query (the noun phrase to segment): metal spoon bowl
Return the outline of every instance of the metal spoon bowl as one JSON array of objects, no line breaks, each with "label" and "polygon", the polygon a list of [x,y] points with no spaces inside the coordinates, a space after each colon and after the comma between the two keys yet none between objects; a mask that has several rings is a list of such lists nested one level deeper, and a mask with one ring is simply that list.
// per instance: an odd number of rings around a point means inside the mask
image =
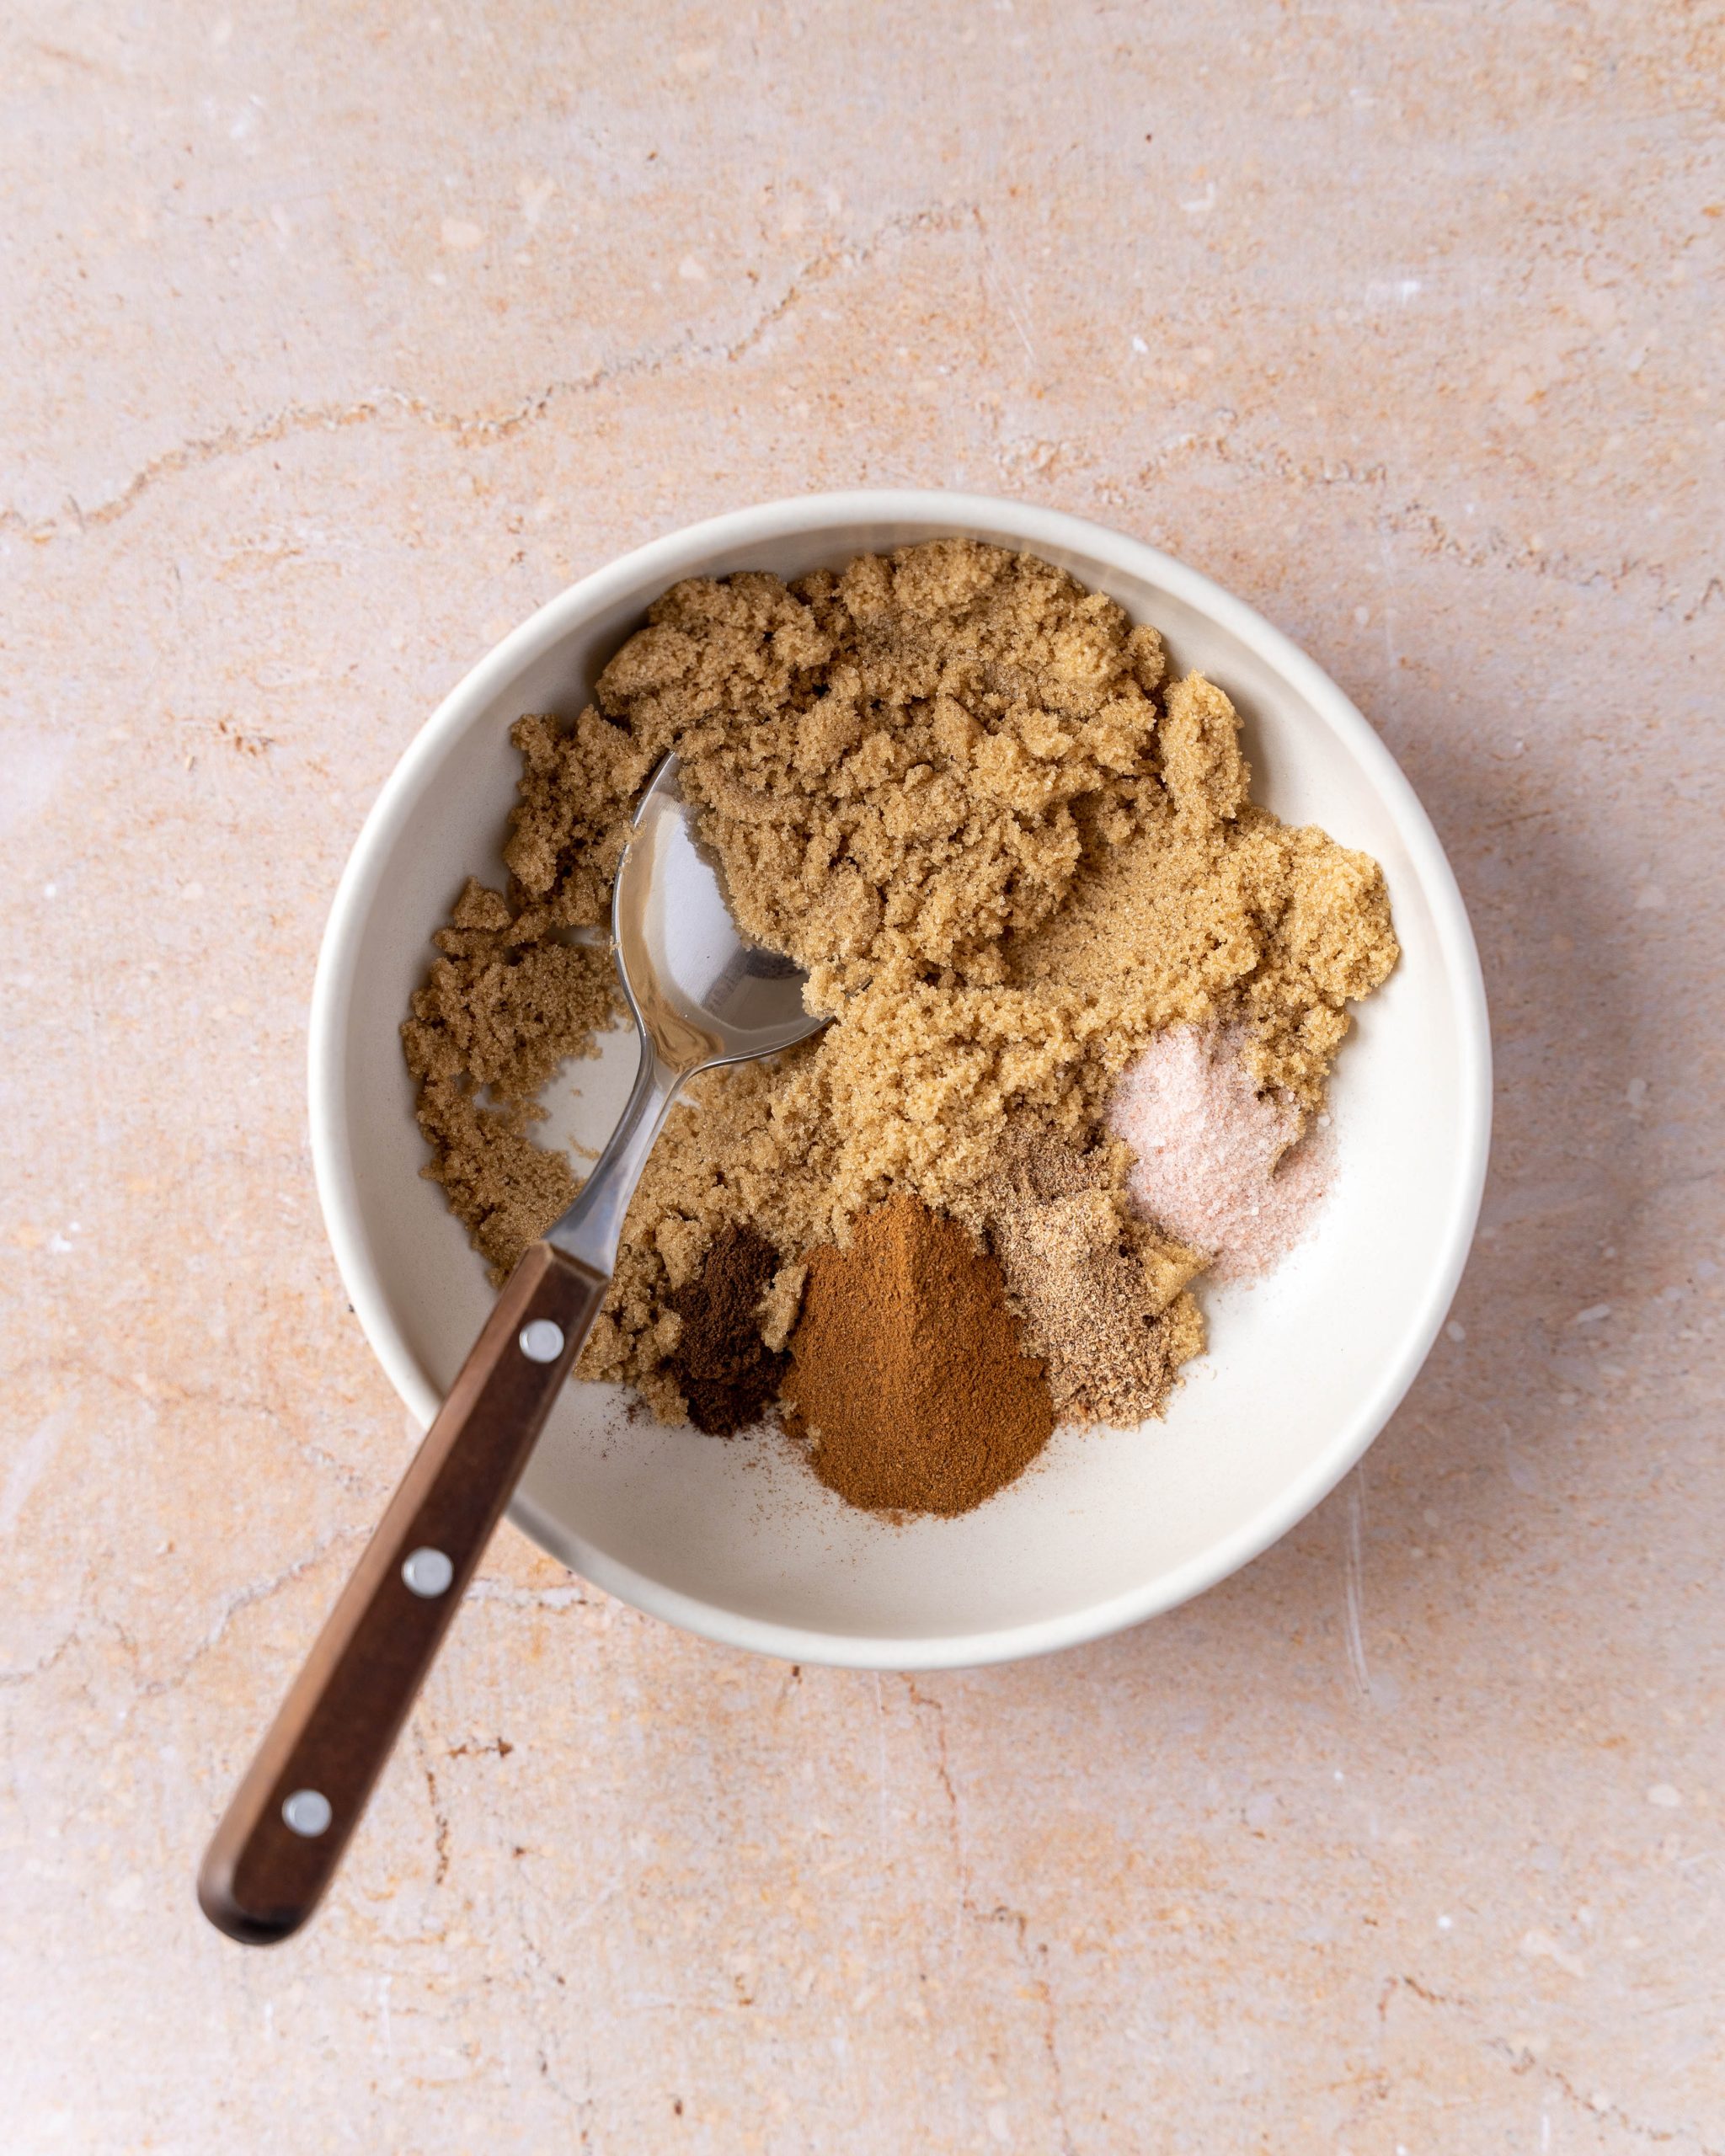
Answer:
[{"label": "metal spoon bowl", "polygon": [[609,1274],[613,1266],[624,1212],[659,1132],[683,1084],[705,1069],[776,1054],[812,1035],[826,1022],[804,1008],[804,974],[793,961],[743,940],[732,915],[717,865],[696,838],[692,812],[681,791],[679,760],[672,755],[660,765],[639,803],[613,891],[612,930],[620,977],[639,1032],[643,1058],[632,1095],[611,1138],[575,1202],[547,1233],[549,1243]]},{"label": "metal spoon bowl", "polygon": [[327,1887],[482,1554],[607,1292],[628,1203],[680,1089],[702,1070],[777,1053],[810,1036],[825,1022],[804,1008],[804,974],[789,960],[747,943],[735,926],[716,865],[697,841],[674,755],[660,765],[640,802],[614,889],[612,921],[617,966],[642,1045],[640,1071],[618,1126],[576,1200],[519,1262],[219,1825],[199,1872],[199,1900],[209,1919],[234,1940],[261,1945],[290,1936],[308,1917]]}]

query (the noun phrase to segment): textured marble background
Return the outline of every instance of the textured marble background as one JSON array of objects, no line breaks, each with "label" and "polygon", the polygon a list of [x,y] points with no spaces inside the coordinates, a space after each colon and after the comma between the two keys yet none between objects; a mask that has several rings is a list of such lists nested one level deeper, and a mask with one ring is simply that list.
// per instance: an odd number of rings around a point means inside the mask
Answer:
[{"label": "textured marble background", "polygon": [[[1685,5],[1078,4],[291,6],[17,3],[0,26],[0,310],[4,1400],[0,1446],[0,2137],[7,2151],[522,2151],[1697,2152],[1725,2150],[1721,1592],[1721,685],[1725,667],[1719,13]],[[588,1591],[505,1529],[323,1916],[285,1949],[247,1954],[203,1924],[190,1883],[207,1828],[405,1457],[410,1433],[347,1310],[315,1211],[302,1099],[304,1013],[321,921],[366,805],[435,701],[490,641],[568,581],[648,536],[754,499],[900,481],[1012,494],[1105,519],[1220,577],[1296,636],[1354,694],[1407,766],[1450,849],[1482,941],[1500,1058],[1497,1146],[1482,1234],[1445,1340],[1365,1466],[1281,1546],[1201,1602],[1140,1631],[1039,1664],[908,1681],[766,1664],[686,1640]]]}]

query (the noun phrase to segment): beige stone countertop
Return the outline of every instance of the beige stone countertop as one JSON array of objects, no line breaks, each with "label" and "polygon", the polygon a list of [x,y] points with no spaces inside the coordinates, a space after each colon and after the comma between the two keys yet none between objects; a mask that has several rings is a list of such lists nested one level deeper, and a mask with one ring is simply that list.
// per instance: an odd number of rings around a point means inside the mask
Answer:
[{"label": "beige stone countertop", "polygon": [[[0,2147],[37,2152],[1123,2152],[1695,2156],[1725,2150],[1721,883],[1725,611],[1721,18],[1685,4],[1170,8],[1023,0],[648,6],[26,0],[4,14],[0,729],[5,1172],[0,1177]],[[282,1949],[237,1949],[199,1917],[192,1871],[233,1779],[407,1455],[412,1433],[346,1307],[312,1195],[302,1074],[317,938],[367,803],[435,702],[494,638],[572,579],[655,533],[772,495],[894,483],[972,488],[1062,506],[1151,541],[1222,580],[1291,632],[1354,696],[1411,775],[1452,855],[1481,943],[1495,1026],[1498,1119],[1482,1230],[1444,1338],[1366,1463],[1287,1540],[1218,1590],[1143,1629],[1037,1663],[916,1678],[796,1669],[708,1646],[615,1604],[503,1530],[323,1914]]]}]

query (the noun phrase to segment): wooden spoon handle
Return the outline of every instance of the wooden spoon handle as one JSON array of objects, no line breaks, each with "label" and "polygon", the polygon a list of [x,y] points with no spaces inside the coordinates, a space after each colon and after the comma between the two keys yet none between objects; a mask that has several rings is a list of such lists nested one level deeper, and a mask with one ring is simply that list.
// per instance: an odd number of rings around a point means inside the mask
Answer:
[{"label": "wooden spoon handle", "polygon": [[211,1843],[198,1878],[200,1905],[217,1929],[245,1943],[270,1944],[291,1935],[310,1913],[325,1890],[542,1427],[602,1303],[609,1281],[592,1268],[542,1241],[524,1254],[325,1625]]}]

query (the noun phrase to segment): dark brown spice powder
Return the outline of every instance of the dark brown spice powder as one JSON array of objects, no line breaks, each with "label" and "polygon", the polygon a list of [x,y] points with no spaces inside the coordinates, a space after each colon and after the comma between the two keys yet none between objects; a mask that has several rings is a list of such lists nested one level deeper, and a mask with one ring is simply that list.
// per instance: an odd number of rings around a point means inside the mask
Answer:
[{"label": "dark brown spice powder", "polygon": [[750,1226],[727,1224],[713,1241],[700,1273],[669,1299],[682,1325],[679,1342],[668,1363],[697,1428],[708,1434],[729,1435],[757,1423],[778,1392],[788,1358],[769,1351],[762,1338],[759,1306],[780,1262],[774,1247]]}]

